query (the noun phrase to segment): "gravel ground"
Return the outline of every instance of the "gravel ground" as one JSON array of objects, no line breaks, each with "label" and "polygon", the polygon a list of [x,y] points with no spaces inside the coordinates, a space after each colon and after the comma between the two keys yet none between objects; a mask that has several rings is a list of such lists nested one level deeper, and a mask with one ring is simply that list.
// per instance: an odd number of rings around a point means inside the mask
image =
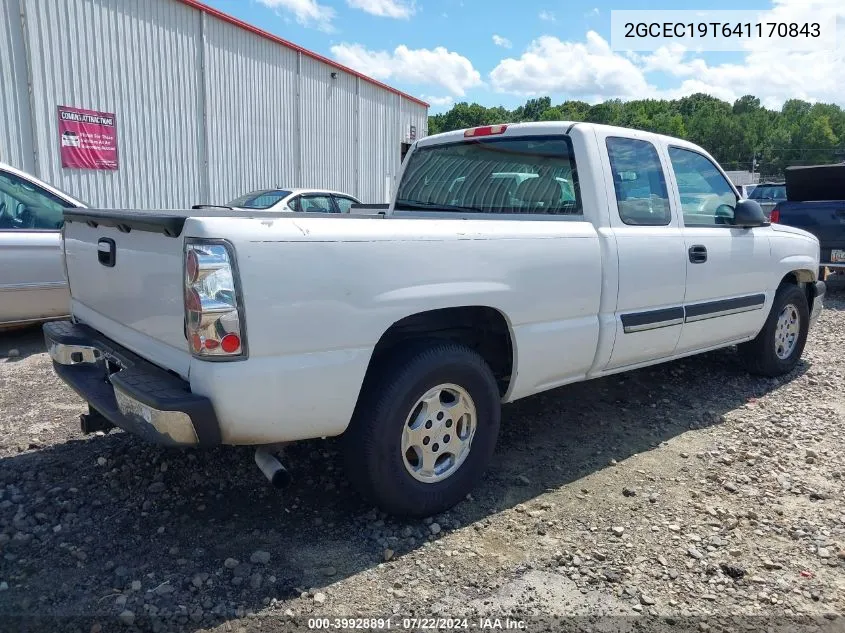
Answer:
[{"label": "gravel ground", "polygon": [[[287,450],[296,482],[283,493],[271,489],[255,467],[250,450],[175,451],[150,446],[123,432],[82,438],[77,425],[84,404],[54,376],[37,329],[0,335],[0,459],[0,629],[105,631],[122,630],[249,631],[307,629],[307,617],[391,617],[400,630],[403,617],[470,617],[468,628],[478,628],[478,617],[521,619],[529,630],[683,630],[845,630],[845,289],[831,288],[799,369],[785,379],[769,380],[745,375],[732,349],[557,390],[506,406],[495,464],[473,496],[450,512],[423,521],[397,522],[364,505],[343,478],[334,441],[301,443]],[[554,622],[540,617],[578,615]]]}]

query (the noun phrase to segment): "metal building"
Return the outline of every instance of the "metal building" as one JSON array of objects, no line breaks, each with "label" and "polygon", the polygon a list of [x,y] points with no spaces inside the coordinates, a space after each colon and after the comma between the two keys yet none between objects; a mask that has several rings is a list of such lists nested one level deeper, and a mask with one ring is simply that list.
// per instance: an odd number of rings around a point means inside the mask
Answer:
[{"label": "metal building", "polygon": [[[273,186],[329,188],[348,192],[369,203],[386,202],[408,143],[427,134],[426,103],[193,0],[1,0],[0,5],[0,160],[22,169],[98,207],[178,208],[200,203],[222,203],[251,190]],[[80,141],[64,124],[80,110],[105,114],[98,122],[104,147],[116,142],[115,158],[80,169],[72,156]]]}]

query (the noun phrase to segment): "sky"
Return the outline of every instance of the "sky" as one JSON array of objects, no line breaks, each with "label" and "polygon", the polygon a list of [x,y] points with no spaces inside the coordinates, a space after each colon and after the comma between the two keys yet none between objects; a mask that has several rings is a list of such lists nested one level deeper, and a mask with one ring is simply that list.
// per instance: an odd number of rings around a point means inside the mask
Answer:
[{"label": "sky", "polygon": [[[223,0],[205,0],[209,5],[430,103],[432,115],[462,101],[512,108],[532,97],[550,96],[555,104],[571,98],[596,103],[609,99],[676,98],[702,91],[730,102],[746,94],[756,95],[766,107],[779,108],[786,99],[797,98],[845,105],[845,0],[611,0]],[[647,53],[610,49],[610,16],[613,9],[704,9],[739,9],[760,11],[760,22],[805,21],[817,11],[836,11],[839,48],[831,50],[797,51],[754,45],[737,52],[697,52],[676,44]]]}]

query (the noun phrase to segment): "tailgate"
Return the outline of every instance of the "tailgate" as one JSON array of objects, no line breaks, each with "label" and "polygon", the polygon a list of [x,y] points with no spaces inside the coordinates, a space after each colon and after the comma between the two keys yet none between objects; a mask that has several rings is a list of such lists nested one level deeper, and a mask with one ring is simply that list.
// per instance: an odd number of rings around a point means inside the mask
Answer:
[{"label": "tailgate", "polygon": [[71,307],[74,317],[151,362],[187,377],[191,358],[184,333],[183,274],[183,241],[181,231],[185,216],[132,212],[73,210],[65,213],[65,254],[71,294]]}]

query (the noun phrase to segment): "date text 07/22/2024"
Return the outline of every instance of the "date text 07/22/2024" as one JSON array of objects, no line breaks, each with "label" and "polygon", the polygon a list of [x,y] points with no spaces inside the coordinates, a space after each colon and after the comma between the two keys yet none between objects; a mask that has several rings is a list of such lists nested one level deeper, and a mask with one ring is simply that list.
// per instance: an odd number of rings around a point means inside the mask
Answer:
[{"label": "date text 07/22/2024", "polygon": [[347,630],[364,629],[371,630],[375,629],[390,630],[465,630],[469,629],[488,630],[526,630],[526,621],[509,618],[487,618],[405,618],[398,619],[390,618],[308,618],[308,628],[314,630]]}]

